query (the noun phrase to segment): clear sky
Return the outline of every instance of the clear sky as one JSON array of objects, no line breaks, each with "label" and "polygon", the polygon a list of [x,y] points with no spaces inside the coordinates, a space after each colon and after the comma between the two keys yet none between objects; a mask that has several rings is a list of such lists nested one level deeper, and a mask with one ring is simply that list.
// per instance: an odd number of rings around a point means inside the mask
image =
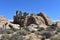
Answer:
[{"label": "clear sky", "polygon": [[0,16],[6,16],[7,19],[12,20],[14,15],[15,15],[16,10],[19,10],[23,12],[35,13],[39,13],[39,12],[43,11],[53,20],[60,20],[60,0],[0,0]]}]

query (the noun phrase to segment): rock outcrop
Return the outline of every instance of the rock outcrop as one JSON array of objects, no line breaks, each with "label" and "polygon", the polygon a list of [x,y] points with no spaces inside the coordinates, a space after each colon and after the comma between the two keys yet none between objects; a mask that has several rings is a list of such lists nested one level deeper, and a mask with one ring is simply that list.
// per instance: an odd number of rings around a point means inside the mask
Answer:
[{"label": "rock outcrop", "polygon": [[42,12],[39,14],[37,15],[40,16],[44,19],[46,25],[52,25],[53,23],[51,19],[43,12]]},{"label": "rock outcrop", "polygon": [[5,23],[7,22],[7,20],[5,16],[0,16],[0,29],[2,30],[3,28],[3,31],[5,27]]},{"label": "rock outcrop", "polygon": [[39,13],[41,14],[37,14],[25,15],[24,17],[24,14],[20,16],[19,15],[14,17],[18,18],[18,21],[14,20],[16,22],[21,26],[27,26],[31,24],[44,25],[52,25],[53,23],[51,19],[43,12]]},{"label": "rock outcrop", "polygon": [[9,23],[8,26],[9,27],[12,29],[12,28],[15,29],[20,29],[20,25],[16,24]]},{"label": "rock outcrop", "polygon": [[11,22],[6,21],[6,23],[0,23],[0,29],[2,30],[13,29],[17,29],[15,30],[20,29],[20,25],[11,23]]},{"label": "rock outcrop", "polygon": [[0,23],[5,23],[7,20],[5,16],[0,16]]},{"label": "rock outcrop", "polygon": [[30,15],[32,16],[26,16],[24,23],[25,26],[27,26],[31,24],[41,25],[45,25],[45,23],[44,19],[40,16],[38,16],[34,14]]}]

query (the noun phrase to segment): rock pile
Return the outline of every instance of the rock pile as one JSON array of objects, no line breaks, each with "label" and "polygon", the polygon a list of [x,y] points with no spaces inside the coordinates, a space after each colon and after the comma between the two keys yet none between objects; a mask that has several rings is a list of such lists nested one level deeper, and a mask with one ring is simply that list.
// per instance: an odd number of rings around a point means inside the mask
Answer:
[{"label": "rock pile", "polygon": [[[16,12],[16,16],[14,17],[15,19],[14,18],[14,23],[16,23],[20,25],[21,26],[27,26],[31,24],[42,25],[48,25],[46,26],[50,25],[54,24],[53,23],[51,19],[43,12],[39,13],[41,14],[37,14],[25,15],[24,17],[24,14],[20,16],[19,15],[18,16]],[[18,20],[18,21],[17,22],[17,20]]]}]

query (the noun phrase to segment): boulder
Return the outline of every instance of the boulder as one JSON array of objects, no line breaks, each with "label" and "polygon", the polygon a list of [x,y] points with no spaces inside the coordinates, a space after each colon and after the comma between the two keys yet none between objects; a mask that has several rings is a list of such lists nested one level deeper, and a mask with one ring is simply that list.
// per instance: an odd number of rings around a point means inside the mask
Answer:
[{"label": "boulder", "polygon": [[24,26],[27,26],[31,24],[43,25],[45,25],[45,23],[44,19],[40,16],[34,15],[36,14],[31,14],[30,16],[26,16],[24,23]]},{"label": "boulder", "polygon": [[30,25],[26,27],[29,31],[37,31],[38,29],[37,30],[37,25],[33,24],[30,24]]},{"label": "boulder", "polygon": [[60,22],[56,22],[56,26],[59,27],[60,27]]},{"label": "boulder", "polygon": [[0,16],[0,23],[5,23],[7,20],[5,16]]},{"label": "boulder", "polygon": [[22,25],[26,26],[28,21],[27,21],[30,16],[28,15],[25,17],[24,24]]},{"label": "boulder", "polygon": [[12,29],[20,29],[20,25],[16,24],[9,23],[8,26],[9,27]]},{"label": "boulder", "polygon": [[17,19],[21,21],[17,21],[19,22],[18,25],[19,23],[21,27],[28,26],[31,24],[44,25],[52,25],[53,23],[51,19],[43,12],[39,13],[41,14],[33,14],[24,16],[24,15],[20,18],[22,19]]},{"label": "boulder", "polygon": [[45,29],[49,26],[43,25],[38,25],[39,28],[43,28]]},{"label": "boulder", "polygon": [[[10,27],[8,27],[8,23],[7,22],[5,23],[3,22],[3,23],[0,23],[0,28],[2,28],[2,30],[5,30],[5,29],[10,29]],[[6,24],[7,23],[7,24]],[[5,24],[6,24],[6,25]]]},{"label": "boulder", "polygon": [[45,25],[45,21],[41,16],[33,15],[31,16],[35,19],[36,23],[36,24],[41,25]]},{"label": "boulder", "polygon": [[42,17],[45,21],[45,24],[48,25],[52,25],[53,22],[52,21],[44,12],[39,13],[41,14],[37,14],[37,15]]}]

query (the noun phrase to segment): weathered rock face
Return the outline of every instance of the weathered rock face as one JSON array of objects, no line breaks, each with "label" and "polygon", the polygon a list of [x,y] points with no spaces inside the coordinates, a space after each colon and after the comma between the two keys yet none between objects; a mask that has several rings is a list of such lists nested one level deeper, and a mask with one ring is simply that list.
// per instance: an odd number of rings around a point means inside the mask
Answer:
[{"label": "weathered rock face", "polygon": [[35,20],[37,25],[38,24],[39,25],[40,24],[41,25],[45,25],[45,21],[44,20],[41,16],[33,15],[32,16]]},{"label": "weathered rock face", "polygon": [[4,30],[5,26],[6,21],[7,23],[7,18],[6,20],[5,16],[0,16],[0,29],[3,30]]},{"label": "weathered rock face", "polygon": [[24,23],[24,24],[28,26],[28,25],[33,24],[41,25],[45,25],[45,23],[44,19],[40,16],[38,16],[34,14],[30,15],[32,16],[26,16]]},{"label": "weathered rock face", "polygon": [[[20,29],[20,25],[17,24],[13,24],[14,23],[6,22],[6,23],[0,23],[0,28],[1,30],[5,30],[5,29]],[[6,24],[6,23],[8,23]]]},{"label": "weathered rock face", "polygon": [[7,21],[5,17],[6,16],[0,16],[0,23],[5,23]]},{"label": "weathered rock face", "polygon": [[28,19],[30,16],[28,14],[25,18],[24,22],[24,26],[26,26],[28,21]]},{"label": "weathered rock face", "polygon": [[8,26],[9,27],[12,29],[12,28],[15,29],[20,29],[20,26],[17,24],[15,24],[9,23]]},{"label": "weathered rock face", "polygon": [[38,27],[37,29],[37,25],[33,24],[30,24],[30,25],[26,27],[29,31],[37,31]]},{"label": "weathered rock face", "polygon": [[37,15],[40,16],[45,20],[45,24],[48,25],[52,25],[53,22],[52,21],[44,12],[42,12],[39,14]]},{"label": "weathered rock face", "polygon": [[60,22],[56,22],[56,26],[59,27],[60,27]]},{"label": "weathered rock face", "polygon": [[[53,24],[52,20],[44,13],[42,12],[39,14],[33,14],[24,16],[24,15],[25,14],[21,15],[20,20],[18,15],[17,19],[18,17],[18,21],[17,21],[19,25],[20,23],[20,26],[27,26],[31,24],[44,25],[52,25]],[[14,21],[16,21],[15,19]]]},{"label": "weathered rock face", "polygon": [[27,15],[24,22],[24,25],[36,24],[41,25],[52,25],[54,23],[52,21],[45,13],[41,12],[42,13],[35,15],[37,14],[32,14],[29,16]]}]

